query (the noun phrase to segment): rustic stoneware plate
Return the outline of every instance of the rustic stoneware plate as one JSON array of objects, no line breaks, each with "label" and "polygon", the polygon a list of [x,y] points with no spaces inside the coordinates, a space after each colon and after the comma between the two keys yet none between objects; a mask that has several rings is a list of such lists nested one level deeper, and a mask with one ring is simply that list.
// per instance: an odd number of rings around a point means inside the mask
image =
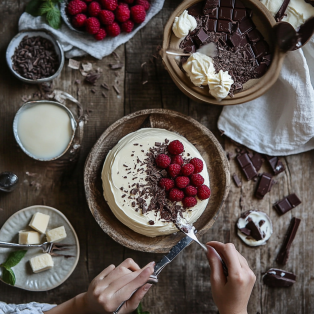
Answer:
[{"label": "rustic stoneware plate", "polygon": [[95,219],[103,230],[116,241],[122,245],[135,250],[158,253],[165,253],[180,240],[184,236],[180,232],[166,236],[162,236],[151,238],[137,233],[127,227],[118,220],[112,213],[103,196],[103,192],[101,178],[101,171],[107,154],[118,142],[122,137],[143,127],[161,128],[178,133],[186,138],[195,145],[206,162],[211,184],[211,196],[206,209],[202,215],[195,224],[200,236],[211,228],[229,192],[230,180],[229,164],[226,158],[225,153],[215,136],[205,127],[195,120],[178,112],[162,109],[150,109],[136,112],[124,117],[113,124],[103,133],[94,146],[86,161],[84,173],[84,182],[87,201],[90,209]]},{"label": "rustic stoneware plate", "polygon": [[[257,28],[262,34],[270,46],[273,54],[273,60],[268,70],[261,78],[251,80],[244,84],[244,89],[240,92],[235,94],[233,98],[228,96],[220,102],[210,95],[208,87],[202,88],[194,86],[193,84],[183,71],[179,68],[177,59],[171,56],[162,53],[163,62],[172,79],[180,90],[189,97],[194,100],[211,104],[224,105],[234,105],[244,103],[252,100],[264,94],[276,81],[280,72],[285,53],[280,52],[279,48],[275,44],[275,35],[272,29],[276,22],[273,16],[259,0],[241,0],[247,7],[253,10],[253,20]],[[164,30],[163,44],[162,51],[169,49],[173,49],[180,50],[179,45],[181,40],[176,37],[172,31],[172,27],[175,17],[181,15],[183,11],[195,4],[205,0],[185,0],[178,6],[169,19]]]},{"label": "rustic stoneware plate", "polygon": [[[13,215],[5,222],[0,231],[0,240],[5,242],[18,243],[18,232],[21,230],[31,230],[31,228],[27,227],[32,217],[36,212],[40,212],[44,214],[50,215],[48,230],[64,225],[68,237],[60,243],[76,244],[76,246],[66,253],[76,256],[72,258],[53,257],[54,267],[50,270],[42,272],[37,274],[33,273],[29,261],[33,257],[37,255],[42,254],[42,250],[36,249],[28,250],[25,256],[19,264],[13,268],[13,270],[16,276],[16,282],[15,287],[31,291],[47,291],[57,287],[67,280],[74,270],[79,260],[80,248],[78,238],[75,231],[69,221],[61,212],[54,208],[41,205],[37,205],[28,207],[17,212]],[[0,264],[4,262],[12,249],[0,248]],[[46,241],[45,236],[42,236],[42,243]],[[0,269],[0,279],[2,276],[0,267]]]}]

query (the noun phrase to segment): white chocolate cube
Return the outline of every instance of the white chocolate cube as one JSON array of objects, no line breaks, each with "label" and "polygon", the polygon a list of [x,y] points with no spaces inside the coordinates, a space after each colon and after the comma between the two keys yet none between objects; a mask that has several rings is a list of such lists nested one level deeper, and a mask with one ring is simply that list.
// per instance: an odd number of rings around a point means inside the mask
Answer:
[{"label": "white chocolate cube", "polygon": [[30,244],[40,244],[40,235],[38,232],[34,231],[29,231],[23,230],[19,232],[19,244],[27,245]]},{"label": "white chocolate cube", "polygon": [[65,239],[67,236],[64,226],[62,226],[57,228],[49,230],[46,235],[47,237],[47,241],[50,242],[59,242]]},{"label": "white chocolate cube", "polygon": [[51,255],[50,255],[47,253],[32,257],[34,258],[30,259],[30,264],[34,273],[38,273],[51,269],[54,265]]},{"label": "white chocolate cube", "polygon": [[38,213],[34,214],[30,223],[29,226],[39,232],[45,234],[49,222],[50,216],[37,212]]}]

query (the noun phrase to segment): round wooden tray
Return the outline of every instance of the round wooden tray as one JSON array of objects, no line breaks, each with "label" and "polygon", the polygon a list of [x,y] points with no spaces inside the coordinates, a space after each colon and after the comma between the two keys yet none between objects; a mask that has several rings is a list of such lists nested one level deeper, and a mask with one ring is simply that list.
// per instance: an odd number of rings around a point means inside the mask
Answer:
[{"label": "round wooden tray", "polygon": [[103,196],[103,191],[101,179],[101,172],[106,155],[117,143],[122,137],[143,127],[161,128],[178,133],[187,138],[190,142],[194,144],[199,151],[206,162],[210,178],[210,184],[212,193],[205,211],[195,224],[199,235],[204,234],[214,223],[219,211],[223,204],[229,192],[230,180],[229,164],[222,148],[215,136],[204,126],[195,120],[178,112],[162,109],[152,109],[139,111],[126,116],[111,125],[100,137],[92,149],[85,163],[84,176],[85,191],[88,204],[92,214],[97,222],[106,233],[116,241],[122,245],[135,250],[158,253],[165,253],[180,240],[184,236],[180,232],[166,236],[162,236],[151,238],[137,233],[130,229],[119,221],[112,213]]}]

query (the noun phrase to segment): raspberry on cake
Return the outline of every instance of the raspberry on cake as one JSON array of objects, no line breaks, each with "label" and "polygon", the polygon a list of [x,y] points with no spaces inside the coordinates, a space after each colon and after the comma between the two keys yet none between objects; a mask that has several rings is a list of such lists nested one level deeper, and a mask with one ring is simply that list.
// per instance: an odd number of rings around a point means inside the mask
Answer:
[{"label": "raspberry on cake", "polygon": [[176,155],[171,158],[171,163],[173,164],[177,164],[181,166],[183,165],[183,159],[181,155]]},{"label": "raspberry on cake", "polygon": [[198,158],[194,157],[196,158],[191,159],[190,164],[192,164],[194,167],[194,173],[197,174],[195,173],[200,173],[203,169],[203,161]]},{"label": "raspberry on cake", "polygon": [[[201,185],[209,186],[207,167],[204,168],[200,174],[191,174],[190,177],[180,175],[181,168],[180,164],[170,164],[172,155],[168,148],[170,143],[178,143],[179,150],[183,165],[188,165],[191,158],[198,158],[203,161],[199,152],[187,139],[175,133],[163,129],[151,128],[144,128],[127,135],[108,153],[102,170],[103,192],[106,200],[114,215],[124,224],[136,232],[151,237],[170,234],[178,231],[174,223],[178,216],[183,217],[188,223],[193,224],[203,213],[208,203],[208,199],[201,200],[197,195],[197,188],[191,185],[190,178],[197,175]],[[191,172],[193,165],[186,167],[186,171]],[[204,194],[200,194],[204,199]]]},{"label": "raspberry on cake", "polygon": [[204,178],[199,174],[193,174],[190,176],[191,184],[196,187],[197,187],[201,186],[204,182]]},{"label": "raspberry on cake", "polygon": [[194,166],[190,163],[188,163],[184,165],[181,170],[181,174],[184,176],[189,176],[194,173]]},{"label": "raspberry on cake", "polygon": [[211,192],[208,186],[204,185],[202,185],[198,187],[197,191],[197,195],[199,199],[204,200],[209,198],[211,194]]},{"label": "raspberry on cake", "polygon": [[182,143],[178,140],[176,140],[172,141],[168,146],[168,149],[169,153],[173,155],[177,155],[181,154],[184,150],[184,147]]}]

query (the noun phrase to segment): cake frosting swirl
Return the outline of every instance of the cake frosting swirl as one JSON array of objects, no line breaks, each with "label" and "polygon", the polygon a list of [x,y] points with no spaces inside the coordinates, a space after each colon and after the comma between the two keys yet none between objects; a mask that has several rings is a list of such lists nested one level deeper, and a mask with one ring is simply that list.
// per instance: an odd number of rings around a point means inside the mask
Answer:
[{"label": "cake frosting swirl", "polygon": [[[206,164],[199,152],[185,137],[163,129],[153,128],[144,128],[129,134],[122,138],[112,150],[108,153],[104,163],[101,176],[102,180],[104,197],[116,218],[131,229],[138,233],[151,237],[170,234],[179,231],[171,221],[164,220],[158,211],[147,211],[143,213],[138,206],[138,196],[134,196],[134,190],[144,189],[147,182],[147,167],[143,161],[146,159],[152,148],[157,142],[159,144],[165,141],[180,140],[184,145],[185,150],[183,156],[183,158],[196,157],[200,159]],[[194,223],[201,215],[204,211],[208,203],[208,199],[204,200],[197,199],[197,204],[193,208],[183,211],[182,214],[188,223]],[[209,185],[209,178],[206,165],[200,174],[204,177],[204,184]],[[152,198],[145,196],[145,202],[149,205]],[[178,205],[182,205],[180,201]]]}]

